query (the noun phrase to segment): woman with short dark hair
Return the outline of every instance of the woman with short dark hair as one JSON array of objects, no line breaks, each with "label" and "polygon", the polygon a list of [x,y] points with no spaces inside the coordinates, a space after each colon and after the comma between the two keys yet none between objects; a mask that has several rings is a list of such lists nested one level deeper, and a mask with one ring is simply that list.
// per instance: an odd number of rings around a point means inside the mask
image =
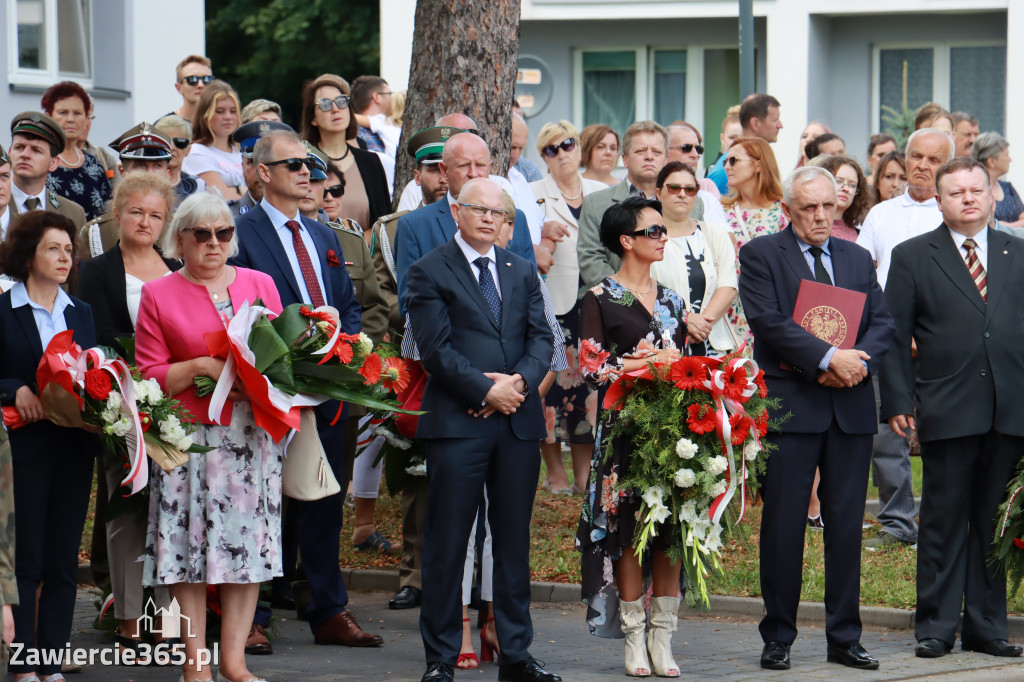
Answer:
[{"label": "woman with short dark hair", "polygon": [[61,288],[74,267],[76,226],[69,218],[53,212],[32,211],[13,218],[0,251],[0,264],[5,274],[19,281],[0,297],[0,404],[15,407],[24,426],[10,431],[16,515],[15,566],[20,604],[13,609],[17,644],[42,651],[40,665],[10,665],[16,680],[36,674],[45,677],[60,673],[61,665],[56,657],[69,641],[77,591],[78,553],[91,491],[93,460],[100,448],[97,437],[80,429],[59,426],[45,418],[43,406],[34,388],[36,370],[45,349],[56,334],[72,329],[74,342],[86,349],[97,345],[90,305],[68,295]]},{"label": "woman with short dark hair", "polygon": [[[628,473],[635,445],[631,437],[606,438],[618,413],[610,410],[598,425],[591,472],[575,544],[581,551],[583,597],[590,607],[588,623],[594,635],[613,638],[625,637],[625,669],[629,676],[648,676],[652,671],[660,676],[677,677],[680,671],[671,654],[671,637],[678,621],[680,562],[672,562],[665,552],[672,522],[667,522],[651,544],[653,580],[649,631],[647,635],[641,560],[633,545],[637,514],[640,505],[639,490],[620,495],[615,483]],[[621,269],[586,292],[581,300],[580,355],[584,378],[598,389],[598,405],[602,402],[610,384],[622,374],[643,368],[650,362],[669,363],[679,358],[687,344],[687,304],[675,291],[659,286],[651,276],[651,265],[662,259],[667,238],[659,202],[633,196],[606,210],[599,228],[602,245],[623,259]],[[604,569],[611,562],[613,576]]]}]

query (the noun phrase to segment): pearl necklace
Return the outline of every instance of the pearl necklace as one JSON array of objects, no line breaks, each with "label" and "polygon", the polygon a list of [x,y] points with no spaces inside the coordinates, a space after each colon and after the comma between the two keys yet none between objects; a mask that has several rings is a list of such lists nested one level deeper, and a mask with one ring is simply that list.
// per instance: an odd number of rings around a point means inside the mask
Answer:
[{"label": "pearl necklace", "polygon": [[563,197],[567,201],[574,201],[578,199],[582,196],[583,190],[582,186],[582,182],[578,180],[579,185],[579,190],[574,196],[570,196],[567,194],[559,187],[559,190]]},{"label": "pearl necklace", "polygon": [[63,155],[58,155],[60,160],[65,167],[72,168],[78,167],[84,161],[84,157],[82,153],[76,146],[72,146],[72,149],[76,152],[77,160],[74,162],[70,162],[64,159]]}]

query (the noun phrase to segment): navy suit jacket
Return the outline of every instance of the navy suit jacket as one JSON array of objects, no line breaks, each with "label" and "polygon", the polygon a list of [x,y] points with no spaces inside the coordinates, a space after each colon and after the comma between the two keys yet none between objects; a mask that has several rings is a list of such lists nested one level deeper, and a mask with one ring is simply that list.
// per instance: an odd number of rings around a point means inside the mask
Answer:
[{"label": "navy suit jacket", "polygon": [[522,440],[537,440],[546,436],[541,400],[537,390],[548,370],[553,350],[553,337],[544,315],[544,305],[535,265],[503,249],[494,248],[502,303],[500,325],[494,320],[476,277],[458,243],[451,241],[431,251],[411,266],[408,273],[409,310],[423,364],[429,376],[422,401],[428,412],[419,418],[417,436],[423,438],[468,438],[480,436],[482,430],[497,422],[494,416],[486,420],[468,415],[468,409],[479,410],[493,382],[484,376],[484,372],[519,373],[527,382],[529,391],[526,401],[510,416],[513,433]]},{"label": "navy suit jacket", "polygon": [[[27,385],[38,395],[36,372],[44,351],[30,305],[12,308],[11,295],[9,291],[0,296],[0,404],[13,407],[17,390]],[[84,456],[97,454],[99,450],[99,438],[76,428],[61,427],[46,419],[30,424],[10,432],[12,455],[15,460],[31,458],[36,451],[63,451]],[[72,296],[73,304],[63,311],[67,328],[73,330],[73,340],[85,350],[97,345],[91,306]]]},{"label": "navy suit jacket", "polygon": [[[458,229],[446,197],[440,200],[412,211],[399,219],[396,230],[395,247],[399,309],[403,317],[407,311],[406,300],[407,278],[409,267],[427,253],[437,247],[447,243],[453,238]],[[536,265],[535,256],[528,226],[523,212],[517,209],[513,235],[507,250]]]},{"label": "navy suit jacket", "polygon": [[835,389],[817,384],[818,364],[831,346],[799,326],[792,317],[801,280],[815,279],[790,226],[781,232],[752,240],[739,249],[740,270],[739,291],[747,320],[754,336],[754,358],[764,372],[769,393],[781,399],[782,405],[776,416],[793,413],[779,430],[791,433],[821,433],[827,429],[834,418],[842,432],[853,434],[877,433],[878,421],[871,375],[877,372],[895,334],[895,327],[876,277],[875,269],[869,252],[854,243],[831,237],[829,242],[835,286],[867,293],[854,347],[872,356],[868,363],[869,376],[854,387]]}]

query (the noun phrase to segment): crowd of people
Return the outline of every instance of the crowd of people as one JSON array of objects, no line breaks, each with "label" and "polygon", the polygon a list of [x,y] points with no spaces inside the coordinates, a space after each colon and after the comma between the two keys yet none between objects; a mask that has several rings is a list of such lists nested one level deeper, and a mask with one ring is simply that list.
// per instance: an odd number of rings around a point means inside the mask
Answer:
[{"label": "crowd of people", "polygon": [[[591,633],[625,640],[626,675],[678,677],[671,641],[686,580],[666,552],[665,531],[644,554],[633,548],[639,493],[612,494],[637,448],[599,408],[611,382],[626,372],[688,356],[755,358],[788,420],[777,427],[764,485],[761,545],[763,668],[789,669],[799,601],[804,530],[825,533],[828,660],[867,670],[880,665],[860,644],[859,585],[863,514],[869,469],[880,494],[879,533],[862,543],[869,551],[902,544],[918,548],[917,656],[936,657],[951,651],[963,603],[963,649],[1019,657],[1008,637],[1003,576],[985,560],[996,507],[1024,443],[1009,397],[1020,369],[1012,345],[1023,333],[1014,258],[1023,258],[1024,203],[1008,181],[1009,142],[969,114],[926,103],[905,143],[885,133],[871,136],[862,161],[823,121],[806,124],[795,158],[782,158],[772,147],[782,126],[782,104],[769,94],[750,94],[721,121],[719,158],[704,158],[706,133],[685,122],[636,121],[625,130],[558,120],[535,127],[541,168],[522,155],[532,131],[516,106],[511,113],[508,173],[493,174],[492,145],[465,111],[440,111],[400,149],[404,97],[377,76],[311,78],[300,91],[301,120],[289,126],[272,100],[243,102],[203,56],[190,55],[176,67],[179,109],[128,130],[107,146],[91,144],[92,99],[78,84],[62,81],[44,92],[38,110],[17,115],[0,166],[0,400],[26,423],[0,441],[0,589],[4,640],[30,648],[62,650],[70,637],[81,538],[96,463],[98,521],[119,492],[123,462],[94,435],[49,422],[35,387],[35,368],[53,335],[69,329],[83,349],[133,336],[137,368],[197,416],[197,442],[211,449],[169,471],[153,466],[147,505],[94,525],[93,578],[112,597],[118,650],[138,652],[142,641],[162,639],[137,627],[150,589],[157,607],[178,603],[192,636],[161,643],[186,651],[183,682],[212,680],[197,654],[206,647],[207,590],[216,585],[221,612],[219,681],[256,682],[245,655],[272,654],[269,606],[258,599],[261,583],[270,586],[270,607],[297,611],[317,644],[368,647],[384,643],[353,616],[338,561],[347,489],[353,488],[352,547],[363,552],[401,553],[400,585],[390,609],[420,608],[427,682],[444,682],[497,657],[500,680],[554,682],[562,679],[530,655],[530,518],[541,470],[551,493],[578,496],[582,589]],[[308,502],[282,494],[282,447],[255,423],[244,390],[236,384],[216,421],[193,380],[220,377],[225,360],[210,356],[205,335],[256,299],[273,312],[297,302],[336,309],[341,331],[395,344],[423,376],[415,437],[426,444],[427,477],[412,477],[402,493],[402,539],[392,543],[373,522],[382,473],[373,448],[357,452],[366,412],[330,400],[316,409],[316,429],[342,493]],[[840,349],[806,331],[791,316],[804,280],[861,292],[865,300],[852,347]],[[11,665],[15,681],[64,680],[60,662]],[[909,456],[917,441],[924,459],[924,502],[917,515]],[[478,656],[467,609],[476,583],[484,603]],[[399,153],[415,161],[414,180],[394,188]]]}]

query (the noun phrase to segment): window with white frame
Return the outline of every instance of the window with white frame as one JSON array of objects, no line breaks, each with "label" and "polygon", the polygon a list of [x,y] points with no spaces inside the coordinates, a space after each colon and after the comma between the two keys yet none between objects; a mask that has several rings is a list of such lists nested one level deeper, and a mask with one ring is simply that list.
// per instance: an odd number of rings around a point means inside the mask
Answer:
[{"label": "window with white frame", "polygon": [[912,111],[928,101],[933,101],[952,111],[963,111],[977,116],[981,130],[1003,132],[1005,127],[1006,75],[1006,45],[1001,42],[967,44],[956,43],[898,46],[875,46],[873,55],[874,85],[873,89],[875,130],[882,130],[883,105],[900,112],[905,97],[907,108]]},{"label": "window with white frame", "polygon": [[8,3],[9,49],[10,81],[14,83],[49,85],[60,79],[72,78],[87,85],[92,76],[92,37],[91,0],[14,0]]}]

